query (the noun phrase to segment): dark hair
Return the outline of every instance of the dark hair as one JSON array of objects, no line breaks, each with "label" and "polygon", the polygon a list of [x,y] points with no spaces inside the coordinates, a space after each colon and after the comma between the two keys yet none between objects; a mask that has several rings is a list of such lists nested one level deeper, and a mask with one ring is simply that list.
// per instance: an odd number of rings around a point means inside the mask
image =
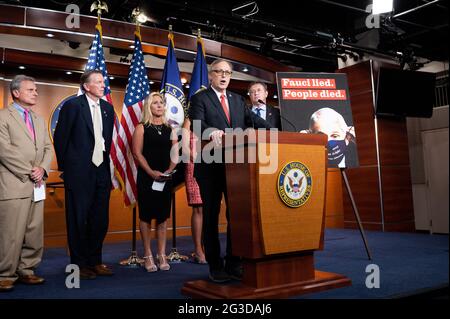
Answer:
[{"label": "dark hair", "polygon": [[263,86],[266,92],[268,91],[267,84],[263,82],[257,81],[253,81],[255,82],[251,82],[248,87],[248,90],[247,91],[249,92],[251,87],[258,84]]},{"label": "dark hair", "polygon": [[89,82],[90,76],[93,74],[99,74],[103,75],[101,71],[96,69],[92,70],[88,70],[83,73],[80,78],[80,87],[83,92],[85,91],[83,86],[84,84]]}]

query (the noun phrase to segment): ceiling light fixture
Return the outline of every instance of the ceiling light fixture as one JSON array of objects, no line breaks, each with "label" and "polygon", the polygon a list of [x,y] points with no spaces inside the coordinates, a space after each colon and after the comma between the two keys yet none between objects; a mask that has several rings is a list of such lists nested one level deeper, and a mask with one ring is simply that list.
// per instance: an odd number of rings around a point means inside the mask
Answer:
[{"label": "ceiling light fixture", "polygon": [[143,11],[142,12],[138,6],[137,8],[133,9],[132,14],[131,14],[135,21],[141,23],[141,24],[146,23],[149,19],[146,14]]},{"label": "ceiling light fixture", "polygon": [[19,66],[19,69],[23,70],[27,68],[24,66]]},{"label": "ceiling light fixture", "polygon": [[372,13],[373,14],[379,14],[392,12],[394,10],[393,5],[393,0],[373,0]]},{"label": "ceiling light fixture", "polygon": [[55,35],[51,33],[47,33],[46,36],[50,38],[53,38],[54,36]]}]

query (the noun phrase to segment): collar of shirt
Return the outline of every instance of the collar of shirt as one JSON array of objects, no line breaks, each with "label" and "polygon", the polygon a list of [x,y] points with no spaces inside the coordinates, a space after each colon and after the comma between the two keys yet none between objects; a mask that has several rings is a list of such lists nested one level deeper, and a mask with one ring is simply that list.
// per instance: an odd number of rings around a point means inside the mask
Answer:
[{"label": "collar of shirt", "polygon": [[252,106],[252,111],[256,114],[257,114],[257,110],[255,109],[260,108],[261,112],[260,110],[260,117],[264,119],[266,119],[266,105],[257,105],[255,106],[256,105]]},{"label": "collar of shirt", "polygon": [[213,87],[211,85],[211,87],[216,94],[219,100],[220,103],[221,99],[221,95],[224,94],[225,96],[225,100],[228,107],[228,102],[227,93],[226,91],[222,93],[217,90]]},{"label": "collar of shirt", "polygon": [[[97,103],[91,99],[86,95],[87,100],[90,107],[90,110],[92,121],[94,121],[94,110],[97,104],[100,104],[100,98]],[[100,118],[100,126],[102,130],[103,128],[103,121],[101,116]],[[101,107],[100,110],[100,115],[102,111],[101,112]]]},{"label": "collar of shirt", "polygon": [[260,105],[253,105],[252,107],[255,112],[256,110],[256,108],[260,108],[262,112],[263,110],[265,113],[266,109],[266,105],[262,104]]},{"label": "collar of shirt", "polygon": [[100,99],[96,101],[92,100],[87,94],[86,96],[87,100],[90,107],[95,107],[95,106],[100,104]]},{"label": "collar of shirt", "polygon": [[[17,110],[24,121],[25,121],[25,108],[15,102],[13,103],[13,107]],[[33,126],[32,116],[30,115],[30,120]],[[29,110],[28,109],[29,113],[30,114],[31,114],[31,111]]]}]

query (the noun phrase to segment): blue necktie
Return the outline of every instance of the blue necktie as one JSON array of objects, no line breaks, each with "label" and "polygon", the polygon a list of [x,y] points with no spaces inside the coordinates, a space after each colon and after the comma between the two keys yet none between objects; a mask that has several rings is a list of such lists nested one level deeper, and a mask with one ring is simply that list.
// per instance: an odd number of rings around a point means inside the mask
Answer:
[{"label": "blue necktie", "polygon": [[256,109],[256,114],[260,117],[261,117],[261,113],[262,109],[258,107]]}]

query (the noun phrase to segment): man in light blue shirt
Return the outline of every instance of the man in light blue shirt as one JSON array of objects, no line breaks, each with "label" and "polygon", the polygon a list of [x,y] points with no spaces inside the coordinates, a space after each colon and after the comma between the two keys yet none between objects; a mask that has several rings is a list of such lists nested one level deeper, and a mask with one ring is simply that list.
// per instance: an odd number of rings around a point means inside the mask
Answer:
[{"label": "man in light blue shirt", "polygon": [[279,109],[266,104],[266,102],[268,95],[267,85],[262,82],[251,82],[248,88],[249,97],[252,104],[252,111],[267,122],[273,128],[277,128],[281,131],[281,124],[280,113]]}]

